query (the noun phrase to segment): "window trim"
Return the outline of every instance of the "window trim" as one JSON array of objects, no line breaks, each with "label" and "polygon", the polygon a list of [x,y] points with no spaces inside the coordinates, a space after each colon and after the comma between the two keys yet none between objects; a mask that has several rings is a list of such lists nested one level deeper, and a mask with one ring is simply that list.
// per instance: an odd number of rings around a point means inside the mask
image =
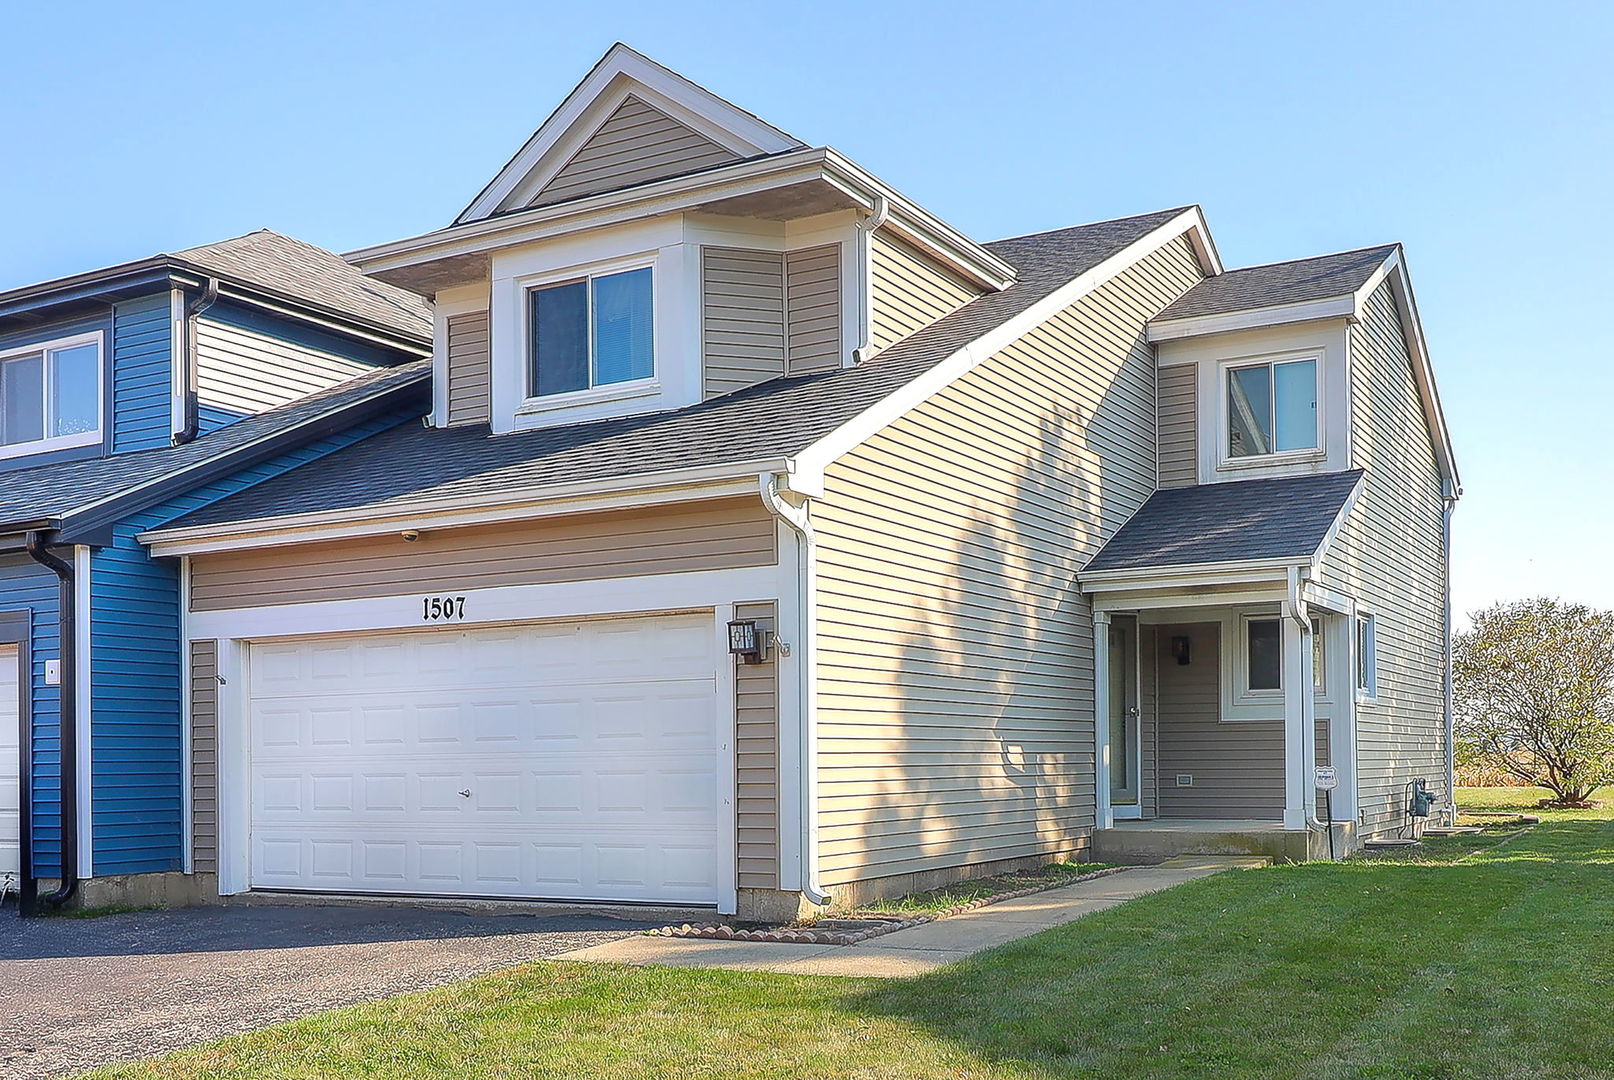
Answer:
[{"label": "window trim", "polygon": [[107,420],[105,331],[97,330],[0,349],[0,363],[19,357],[36,353],[45,354],[43,378],[45,412],[42,417],[42,431],[48,431],[50,427],[49,403],[54,384],[54,368],[48,359],[48,353],[89,344],[96,345],[96,424],[92,430],[63,436],[46,436],[27,442],[0,446],[0,460],[102,444]]},{"label": "window trim", "polygon": [[[1220,721],[1224,723],[1282,722],[1286,707],[1286,697],[1283,685],[1283,661],[1280,653],[1279,689],[1274,690],[1253,690],[1248,686],[1249,660],[1248,624],[1253,621],[1278,621],[1281,641],[1285,616],[1276,608],[1249,607],[1231,609],[1220,620],[1222,652],[1220,687],[1221,709]],[[1312,683],[1313,699],[1317,706],[1330,707],[1334,701],[1327,691],[1331,684],[1328,669],[1336,654],[1331,651],[1336,645],[1330,640],[1329,621],[1324,615],[1313,615],[1313,624],[1322,623],[1323,685],[1319,687]]]},{"label": "window trim", "polygon": [[[1325,348],[1317,347],[1267,354],[1244,356],[1220,361],[1218,365],[1218,443],[1216,451],[1217,469],[1227,471],[1278,466],[1294,463],[1325,460],[1328,453],[1326,422],[1327,409],[1325,397]],[[1230,452],[1231,422],[1229,401],[1232,373],[1236,370],[1263,366],[1272,368],[1285,363],[1303,362],[1308,360],[1314,362],[1316,441],[1315,447],[1234,457]]]},{"label": "window trim", "polygon": [[[1234,663],[1235,682],[1233,687],[1236,702],[1244,704],[1263,704],[1275,701],[1282,702],[1284,697],[1283,676],[1283,617],[1281,613],[1259,612],[1238,612],[1237,617]],[[1250,683],[1250,624],[1256,621],[1277,623],[1279,632],[1279,685],[1275,688],[1251,688]]]},{"label": "window trim", "polygon": [[1372,702],[1378,699],[1378,650],[1376,613],[1358,610],[1353,622],[1353,660],[1352,681],[1356,700],[1360,702]]},{"label": "window trim", "polygon": [[[661,361],[657,331],[660,314],[656,296],[658,285],[657,258],[654,252],[621,258],[567,267],[515,279],[520,310],[521,341],[519,354],[521,362],[521,396],[515,412],[517,417],[547,413],[558,409],[657,395],[661,390]],[[593,385],[593,279],[638,270],[649,269],[651,273],[652,323],[652,374],[647,378],[601,385]],[[538,290],[577,281],[588,282],[588,313],[590,338],[589,373],[591,385],[583,389],[541,396],[535,393],[535,359],[532,349],[533,328],[532,295]]]}]

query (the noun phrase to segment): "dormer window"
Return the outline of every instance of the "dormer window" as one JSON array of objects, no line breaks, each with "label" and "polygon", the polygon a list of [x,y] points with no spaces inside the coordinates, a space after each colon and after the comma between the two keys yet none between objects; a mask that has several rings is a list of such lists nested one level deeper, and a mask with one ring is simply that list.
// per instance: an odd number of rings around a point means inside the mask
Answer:
[{"label": "dormer window", "polygon": [[1226,366],[1225,405],[1226,456],[1228,460],[1314,454],[1321,447],[1318,405],[1318,355],[1308,354]]},{"label": "dormer window", "polygon": [[529,397],[543,399],[592,391],[630,391],[650,385],[655,376],[653,312],[653,269],[647,265],[615,272],[581,276],[536,285],[528,290],[529,356]]},{"label": "dormer window", "polygon": [[93,333],[0,351],[0,458],[93,444],[101,439],[101,334]]}]

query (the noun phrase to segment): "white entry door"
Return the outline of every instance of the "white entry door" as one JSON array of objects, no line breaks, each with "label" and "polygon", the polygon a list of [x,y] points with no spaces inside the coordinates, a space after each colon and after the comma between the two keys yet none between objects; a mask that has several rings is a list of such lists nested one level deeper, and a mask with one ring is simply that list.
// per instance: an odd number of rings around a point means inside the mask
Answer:
[{"label": "white entry door", "polygon": [[20,853],[21,767],[20,754],[20,678],[19,652],[16,646],[0,646],[0,884],[10,879],[14,885],[21,868]]},{"label": "white entry door", "polygon": [[709,904],[717,901],[718,831],[716,644],[711,615],[682,615],[258,643],[249,648],[251,789],[250,882],[258,888]]}]

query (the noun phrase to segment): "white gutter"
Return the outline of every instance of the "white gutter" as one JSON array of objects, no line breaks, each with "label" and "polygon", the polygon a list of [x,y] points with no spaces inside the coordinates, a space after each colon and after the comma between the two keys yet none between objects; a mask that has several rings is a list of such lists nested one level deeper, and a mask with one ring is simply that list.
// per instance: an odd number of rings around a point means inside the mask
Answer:
[{"label": "white gutter", "polygon": [[1453,613],[1450,563],[1452,518],[1457,498],[1448,494],[1443,499],[1443,514],[1442,518],[1444,615],[1443,682],[1445,721],[1446,790],[1448,799],[1449,825],[1455,826],[1457,817],[1454,740],[1455,728],[1453,654]]},{"label": "white gutter", "polygon": [[[1309,569],[1309,562],[1289,566],[1286,573],[1287,588],[1282,613],[1294,621],[1300,629],[1303,638],[1312,631],[1308,605],[1301,594],[1301,569]],[[1309,678],[1304,678],[1301,693],[1301,721],[1308,729],[1305,733],[1309,760],[1314,760],[1316,736],[1315,713],[1315,695]],[[1302,783],[1310,783],[1313,793],[1306,821],[1307,828],[1328,832],[1332,826],[1316,817],[1315,780]],[[1305,674],[1305,665],[1301,664],[1301,675]]]},{"label": "white gutter", "polygon": [[779,495],[779,476],[763,472],[758,478],[761,497],[767,509],[795,532],[798,538],[797,575],[799,623],[794,648],[798,674],[800,781],[801,819],[803,824],[801,882],[801,892],[812,904],[823,906],[831,899],[819,886],[819,825],[817,791],[816,641],[816,615],[813,592],[816,570],[816,538],[806,506],[794,507]]}]

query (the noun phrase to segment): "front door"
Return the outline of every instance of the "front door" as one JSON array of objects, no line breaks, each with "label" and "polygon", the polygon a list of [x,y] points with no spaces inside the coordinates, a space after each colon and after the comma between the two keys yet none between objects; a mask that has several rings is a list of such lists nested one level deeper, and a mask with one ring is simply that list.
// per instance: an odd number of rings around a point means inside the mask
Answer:
[{"label": "front door", "polygon": [[1137,818],[1141,816],[1141,745],[1136,670],[1136,624],[1134,620],[1116,617],[1112,622],[1109,632],[1109,691],[1110,800],[1115,818]]}]

